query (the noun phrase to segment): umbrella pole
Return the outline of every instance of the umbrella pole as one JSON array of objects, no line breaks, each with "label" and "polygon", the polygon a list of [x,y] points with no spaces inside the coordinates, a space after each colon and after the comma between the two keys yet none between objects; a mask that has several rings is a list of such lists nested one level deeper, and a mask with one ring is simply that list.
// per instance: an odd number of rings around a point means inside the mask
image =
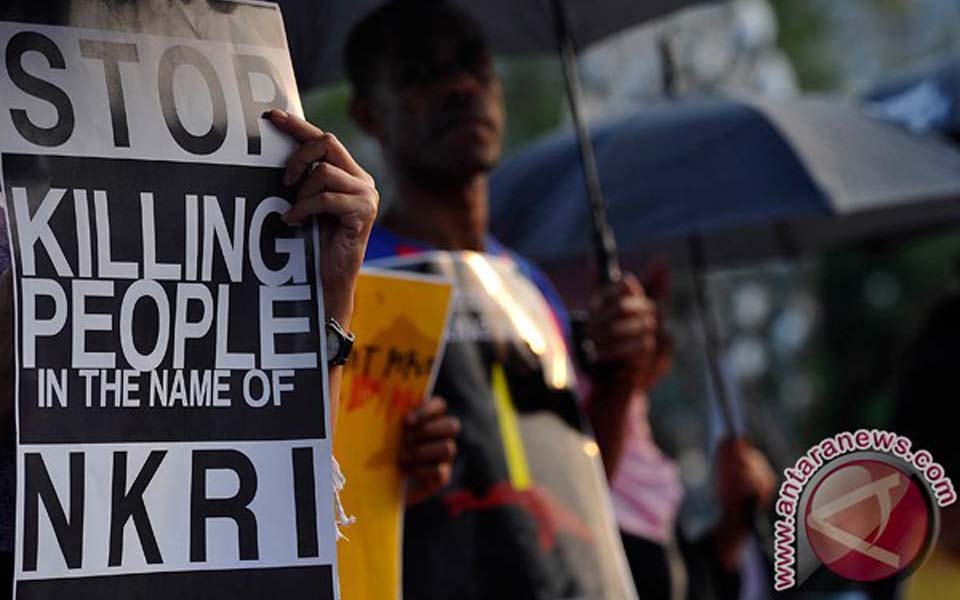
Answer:
[{"label": "umbrella pole", "polygon": [[724,379],[720,365],[720,349],[719,334],[706,297],[705,283],[706,273],[706,260],[702,237],[696,234],[689,238],[689,244],[694,301],[697,314],[704,336],[705,352],[710,380],[720,407],[721,419],[727,436],[734,437],[742,434],[736,422],[733,402],[724,383]]},{"label": "umbrella pole", "polygon": [[[706,297],[706,259],[703,240],[699,234],[695,234],[688,239],[691,259],[691,269],[696,312],[705,336],[705,349],[711,382],[720,406],[721,418],[726,438],[740,438],[746,434],[745,427],[740,427],[736,421],[733,400],[727,390],[720,366],[720,353],[719,334]],[[773,543],[773,536],[764,510],[759,506],[756,498],[752,498],[747,503],[743,511],[743,518],[766,560],[770,562],[774,558]]]},{"label": "umbrella pole", "polygon": [[606,203],[603,197],[593,145],[582,112],[582,92],[576,60],[576,49],[562,0],[552,0],[552,4],[556,26],[556,36],[568,102],[579,147],[591,217],[593,232],[593,238],[599,277],[604,284],[619,282],[622,276],[615,237],[606,215]]}]

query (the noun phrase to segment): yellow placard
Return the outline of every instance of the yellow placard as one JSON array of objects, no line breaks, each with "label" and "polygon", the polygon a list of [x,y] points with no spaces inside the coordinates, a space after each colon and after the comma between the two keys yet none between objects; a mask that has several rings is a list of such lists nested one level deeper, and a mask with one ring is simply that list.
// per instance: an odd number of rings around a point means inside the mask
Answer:
[{"label": "yellow placard", "polygon": [[361,274],[356,289],[354,317],[351,326],[358,340],[343,374],[333,451],[348,481],[341,496],[346,512],[357,520],[343,531],[348,539],[339,541],[338,551],[341,597],[345,600],[388,600],[400,597],[400,568],[403,480],[397,465],[402,418],[412,408],[419,405],[432,388],[441,356],[452,286],[443,279],[405,273],[365,269]]}]

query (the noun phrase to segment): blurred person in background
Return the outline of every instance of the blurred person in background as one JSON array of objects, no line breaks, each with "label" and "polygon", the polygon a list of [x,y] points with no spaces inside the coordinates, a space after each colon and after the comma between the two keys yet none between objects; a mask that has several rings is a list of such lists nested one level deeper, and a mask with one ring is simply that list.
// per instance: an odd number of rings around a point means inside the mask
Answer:
[{"label": "blurred person in background", "polygon": [[[944,469],[947,477],[956,478],[960,472],[960,446],[957,442],[956,420],[943,417],[943,411],[957,390],[957,350],[960,346],[960,292],[954,291],[939,300],[926,315],[906,353],[895,400],[890,429],[909,438],[915,450],[926,449]],[[940,533],[929,558],[900,586],[899,597],[905,600],[936,600],[960,597],[960,502],[941,509]],[[894,597],[882,592],[873,595],[877,598]]]},{"label": "blurred person in background", "polygon": [[[499,160],[505,120],[502,88],[483,34],[470,16],[442,1],[390,2],[361,21],[350,35],[346,51],[346,69],[353,88],[351,115],[362,129],[379,142],[395,191],[373,233],[367,257],[373,265],[396,265],[412,257],[440,252],[474,252],[506,261],[535,286],[565,340],[570,334],[567,313],[547,279],[532,265],[503,247],[487,233],[488,174]],[[408,598],[543,598],[608,597],[590,593],[578,545],[545,547],[535,541],[545,524],[529,506],[548,512],[547,525],[567,508],[548,500],[556,490],[520,489],[511,476],[509,449],[499,449],[499,439],[509,437],[489,414],[497,402],[497,369],[503,368],[515,406],[544,405],[544,398],[556,393],[542,382],[532,386],[515,359],[489,344],[450,342],[442,363],[436,390],[462,425],[462,433],[436,442],[457,440],[459,447],[453,470],[438,494],[422,494],[408,502],[404,538],[404,596]],[[748,507],[769,501],[775,481],[760,453],[741,440],[726,443],[719,451],[720,496],[726,518],[701,545],[710,575],[692,569],[689,586],[675,583],[684,576],[666,558],[676,523],[676,508],[681,496],[675,468],[653,444],[646,418],[646,391],[669,364],[669,353],[657,348],[658,312],[635,277],[627,274],[622,282],[600,289],[591,300],[586,334],[597,353],[584,401],[573,387],[546,404],[557,413],[567,400],[585,412],[600,448],[604,467],[614,481],[622,523],[630,523],[640,598],[707,598],[706,590],[718,587],[728,591],[716,597],[736,597],[736,583],[713,586],[705,581],[721,571],[725,580],[736,577],[736,559],[749,527],[744,518]],[[562,537],[577,538],[576,528],[559,529]]]},{"label": "blurred person in background", "polygon": [[[740,568],[743,552],[752,533],[754,511],[767,509],[775,495],[776,476],[766,457],[743,437],[723,440],[714,452],[716,496],[720,506],[720,515],[716,524],[700,537],[691,539],[684,535],[677,519],[684,493],[677,465],[657,447],[650,421],[649,395],[659,381],[671,368],[673,345],[660,320],[657,333],[658,344],[655,365],[640,381],[629,410],[623,454],[618,469],[611,479],[612,497],[626,552],[639,595],[644,600],[731,600],[740,597],[741,585]],[[660,314],[666,313],[669,274],[665,266],[653,265],[645,275],[646,288],[661,307]]]},{"label": "blurred person in background", "polygon": [[[560,454],[551,455],[542,448],[570,439],[581,456],[592,445],[583,434],[579,396],[573,385],[554,387],[529,359],[531,349],[482,339],[483,333],[510,327],[478,311],[474,339],[455,338],[447,345],[435,389],[458,420],[462,430],[432,431],[438,455],[456,439],[457,457],[440,493],[421,494],[408,500],[404,534],[404,598],[506,599],[609,598],[630,597],[596,581],[598,573],[620,568],[625,591],[630,588],[622,552],[612,528],[605,544],[603,534],[584,525],[608,509],[606,491],[584,503],[583,485],[597,485],[592,471],[576,473]],[[570,362],[565,341],[569,328],[567,314],[549,282],[535,267],[500,245],[487,234],[488,175],[500,157],[505,118],[502,87],[485,40],[475,22],[458,9],[444,2],[388,2],[357,25],[346,44],[346,69],[354,90],[350,114],[363,130],[379,142],[396,192],[371,238],[367,259],[376,266],[380,261],[439,252],[468,252],[466,260],[490,280],[502,275],[495,269],[507,264],[504,277],[517,276],[499,292],[515,313],[524,310],[537,339],[558,340],[561,362]],[[622,449],[625,414],[640,377],[654,364],[656,313],[636,278],[628,274],[623,281],[598,291],[592,305],[590,329],[605,376],[594,380],[586,406],[607,473],[613,472]],[[537,480],[537,471],[555,470],[554,487]],[[543,426],[557,435],[540,437],[530,429]],[[458,301],[470,302],[468,290],[457,290]]]},{"label": "blurred person in background", "polygon": [[[956,351],[960,342],[960,292],[951,291],[935,302],[926,313],[908,342],[897,373],[897,382],[887,429],[910,440],[912,453],[925,449],[942,468],[946,477],[953,478],[960,472],[960,448],[956,440],[956,421],[943,415],[955,392],[957,379]],[[925,561],[904,579],[895,578],[863,583],[843,580],[828,570],[822,568],[806,585],[814,589],[827,590],[846,590],[844,598],[855,600],[937,600],[960,597],[960,503],[956,502],[940,510],[940,531]]]}]

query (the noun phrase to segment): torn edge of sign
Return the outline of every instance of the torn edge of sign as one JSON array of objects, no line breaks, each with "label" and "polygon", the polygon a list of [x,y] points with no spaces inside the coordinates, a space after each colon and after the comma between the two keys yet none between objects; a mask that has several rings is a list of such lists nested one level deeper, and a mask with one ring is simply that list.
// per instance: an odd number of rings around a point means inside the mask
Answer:
[{"label": "torn edge of sign", "polygon": [[335,457],[332,457],[333,483],[334,488],[335,510],[335,522],[338,540],[342,539],[349,542],[347,536],[343,534],[342,529],[356,523],[356,517],[352,515],[348,516],[341,500],[340,493],[344,488],[346,484],[346,479]]}]

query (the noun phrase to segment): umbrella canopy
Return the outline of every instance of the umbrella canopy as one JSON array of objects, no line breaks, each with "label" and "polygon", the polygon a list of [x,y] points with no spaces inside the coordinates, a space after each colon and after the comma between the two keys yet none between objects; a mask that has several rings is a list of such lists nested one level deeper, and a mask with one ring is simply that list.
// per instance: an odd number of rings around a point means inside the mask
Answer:
[{"label": "umbrella canopy", "polygon": [[[342,52],[348,35],[358,21],[382,4],[386,0],[277,0],[283,12],[290,46],[300,86],[307,87],[335,82],[343,77]],[[454,0],[478,19],[496,53],[524,53],[557,51],[557,29],[551,0],[488,0],[484,1]],[[723,1],[719,0],[606,0],[590,2],[561,0],[574,39],[580,48],[633,25],[659,17],[690,5]]]},{"label": "umbrella canopy", "polygon": [[[637,253],[694,236],[703,237],[710,263],[757,258],[789,251],[801,251],[844,239],[944,224],[960,218],[960,153],[951,146],[864,115],[855,105],[824,98],[802,98],[776,102],[748,102],[714,99],[689,100],[649,106],[624,119],[596,127],[592,135],[610,219],[624,254]],[[578,260],[592,250],[576,142],[571,134],[560,134],[536,144],[501,166],[493,175],[491,218],[494,233],[507,245],[547,265]]]},{"label": "umbrella canopy", "polygon": [[907,76],[883,83],[866,93],[863,98],[866,108],[870,114],[901,124],[916,132],[940,131],[960,141],[960,56],[954,56]]}]

